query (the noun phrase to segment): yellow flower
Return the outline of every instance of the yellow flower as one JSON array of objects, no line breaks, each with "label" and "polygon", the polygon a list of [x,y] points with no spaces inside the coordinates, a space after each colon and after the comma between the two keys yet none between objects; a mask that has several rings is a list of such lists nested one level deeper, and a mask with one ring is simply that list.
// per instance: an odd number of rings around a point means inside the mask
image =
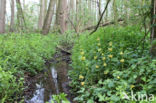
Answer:
[{"label": "yellow flower", "polygon": [[120,55],[123,55],[123,52],[120,52]]},{"label": "yellow flower", "polygon": [[99,52],[103,49],[99,48],[98,51]]},{"label": "yellow flower", "polygon": [[81,85],[84,86],[85,82],[81,82]]},{"label": "yellow flower", "polygon": [[120,79],[120,76],[117,76],[117,79]]},{"label": "yellow flower", "polygon": [[109,46],[112,46],[112,42],[109,42]]},{"label": "yellow flower", "polygon": [[100,42],[99,44],[98,42],[98,46],[101,46]]},{"label": "yellow flower", "polygon": [[102,65],[106,67],[108,65],[105,63]]},{"label": "yellow flower", "polygon": [[84,79],[84,76],[80,75],[79,74],[79,79]]},{"label": "yellow flower", "polygon": [[108,75],[108,71],[104,71],[105,76],[107,73]]},{"label": "yellow flower", "polygon": [[106,60],[106,57],[103,57],[102,60]]},{"label": "yellow flower", "polygon": [[83,55],[83,57],[81,57],[81,60],[84,61],[86,59]]},{"label": "yellow flower", "polygon": [[79,53],[82,55],[84,55],[84,52]]},{"label": "yellow flower", "polygon": [[94,56],[95,61],[97,58],[97,56]]},{"label": "yellow flower", "polygon": [[121,59],[120,62],[123,63],[124,63],[124,59]]},{"label": "yellow flower", "polygon": [[135,86],[136,85],[131,85],[130,87],[132,90]]},{"label": "yellow flower", "polygon": [[113,55],[108,55],[109,58],[113,58]]},{"label": "yellow flower", "polygon": [[100,41],[100,38],[98,36],[97,41]]},{"label": "yellow flower", "polygon": [[97,70],[99,67],[97,64],[96,66]]},{"label": "yellow flower", "polygon": [[111,52],[113,49],[112,48],[108,48],[109,51]]}]

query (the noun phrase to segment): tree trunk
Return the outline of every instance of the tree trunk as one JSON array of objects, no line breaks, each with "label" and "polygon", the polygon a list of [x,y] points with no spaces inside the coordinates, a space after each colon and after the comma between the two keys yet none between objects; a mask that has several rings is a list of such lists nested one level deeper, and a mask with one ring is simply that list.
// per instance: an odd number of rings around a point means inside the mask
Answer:
[{"label": "tree trunk", "polygon": [[128,1],[126,0],[124,2],[124,17],[125,21],[124,19],[126,25],[128,22]]},{"label": "tree trunk", "polygon": [[40,0],[40,12],[38,24],[38,29],[41,30],[43,26],[46,13],[46,8],[47,2],[44,0]]},{"label": "tree trunk", "polygon": [[13,32],[14,30],[14,17],[15,9],[15,5],[14,0],[11,0],[11,17],[10,30],[8,31]]},{"label": "tree trunk", "polygon": [[[106,12],[103,19],[104,22],[108,22],[108,18],[109,14],[108,16],[109,12],[109,7],[106,11]],[[109,2],[107,1],[109,0],[105,0],[105,3]]]},{"label": "tree trunk", "polygon": [[6,0],[0,0],[0,33],[4,33],[5,31],[5,20],[6,6]]},{"label": "tree trunk", "polygon": [[68,11],[67,13],[68,9],[67,4],[67,0],[59,0],[57,12],[57,17],[56,21],[57,27],[58,27],[60,32],[63,34],[67,29],[67,15]]},{"label": "tree trunk", "polygon": [[115,24],[119,23],[117,22],[118,18],[118,12],[117,7],[116,0],[113,0],[113,11]]},{"label": "tree trunk", "polygon": [[55,0],[50,0],[50,1],[47,13],[45,18],[44,23],[42,30],[42,34],[46,35],[47,33],[48,35],[51,25],[52,19],[54,12],[54,10]]},{"label": "tree trunk", "polygon": [[79,7],[80,3],[79,5],[79,0],[76,0],[76,30],[77,34],[79,31],[79,25],[80,23],[78,17],[79,19],[79,14],[80,12]]},{"label": "tree trunk", "polygon": [[23,29],[27,26],[26,25],[24,17],[23,11],[20,0],[16,0],[17,12],[17,19],[18,25],[20,29],[21,30],[25,30]]},{"label": "tree trunk", "polygon": [[156,12],[156,0],[152,0],[151,6],[152,4],[151,15],[151,23],[152,27],[151,32],[151,40],[152,40],[156,39],[156,16],[155,18]]},{"label": "tree trunk", "polygon": [[74,10],[75,5],[74,4],[74,0],[70,0],[70,11],[72,23],[74,20],[74,14],[75,8]]},{"label": "tree trunk", "polygon": [[98,19],[100,18],[102,14],[101,9],[101,0],[98,1],[98,7],[99,11],[98,14],[99,12]]}]

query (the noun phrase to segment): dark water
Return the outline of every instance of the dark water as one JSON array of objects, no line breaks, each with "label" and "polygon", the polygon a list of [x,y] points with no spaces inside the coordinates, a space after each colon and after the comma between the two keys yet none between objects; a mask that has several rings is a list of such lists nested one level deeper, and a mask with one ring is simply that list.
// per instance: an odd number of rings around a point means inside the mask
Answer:
[{"label": "dark water", "polygon": [[47,71],[44,73],[43,78],[44,79],[40,79],[36,84],[36,89],[34,93],[32,98],[28,100],[26,100],[26,103],[44,103],[51,100],[52,99],[52,95],[55,94],[64,93],[68,94],[68,98],[70,102],[71,100],[70,95],[71,95],[69,91],[69,85],[68,87],[69,81],[67,74],[67,73],[69,69],[70,68],[66,62],[62,61],[61,62],[49,65],[47,68]]}]

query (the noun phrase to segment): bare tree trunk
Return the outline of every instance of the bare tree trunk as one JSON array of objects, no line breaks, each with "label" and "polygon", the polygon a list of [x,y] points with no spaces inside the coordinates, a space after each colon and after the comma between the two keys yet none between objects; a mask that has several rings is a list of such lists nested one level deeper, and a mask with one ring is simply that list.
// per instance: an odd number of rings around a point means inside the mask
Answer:
[{"label": "bare tree trunk", "polygon": [[151,40],[152,40],[156,39],[156,17],[155,19],[156,11],[156,0],[152,0],[152,4],[151,2],[152,6],[151,13],[151,23],[152,27],[151,32]]},{"label": "bare tree trunk", "polygon": [[6,6],[6,0],[0,0],[0,33],[4,33],[5,31],[5,20]]},{"label": "bare tree trunk", "polygon": [[46,0],[40,0],[40,12],[38,24],[38,29],[41,30],[43,26],[46,13],[46,7],[47,3]]},{"label": "bare tree trunk", "polygon": [[42,30],[42,34],[46,35],[47,33],[48,35],[51,25],[52,19],[54,12],[54,10],[55,0],[50,0],[50,1],[47,13],[45,18],[44,23]]},{"label": "bare tree trunk", "polygon": [[11,21],[10,28],[10,32],[13,32],[14,30],[14,17],[15,9],[15,5],[14,0],[11,0]]},{"label": "bare tree trunk", "polygon": [[56,23],[58,27],[60,32],[63,34],[67,29],[67,19],[68,9],[67,4],[67,0],[59,0],[58,8],[57,13],[57,22]]},{"label": "bare tree trunk", "polygon": [[23,30],[25,30],[23,29],[27,26],[26,25],[24,17],[23,11],[20,0],[16,0],[17,11],[17,15],[18,25],[22,31]]}]

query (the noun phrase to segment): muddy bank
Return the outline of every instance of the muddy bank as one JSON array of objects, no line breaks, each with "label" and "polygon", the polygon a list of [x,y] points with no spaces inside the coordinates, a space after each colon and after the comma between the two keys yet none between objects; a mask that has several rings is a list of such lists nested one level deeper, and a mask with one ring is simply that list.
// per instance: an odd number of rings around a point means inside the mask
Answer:
[{"label": "muddy bank", "polygon": [[44,103],[52,99],[51,96],[54,94],[65,93],[69,96],[67,98],[72,102],[70,103],[75,103],[71,100],[73,100],[73,96],[70,92],[70,88],[68,84],[69,84],[70,81],[67,74],[68,74],[68,70],[69,70],[72,68],[68,65],[71,63],[70,58],[70,54],[64,51],[60,51],[60,50],[54,55],[53,59],[47,61],[45,65],[46,65],[45,68],[42,73],[40,73],[37,75],[33,77],[29,76],[29,74],[25,74],[25,85],[27,88],[26,87],[24,91],[25,101],[27,103]]}]

